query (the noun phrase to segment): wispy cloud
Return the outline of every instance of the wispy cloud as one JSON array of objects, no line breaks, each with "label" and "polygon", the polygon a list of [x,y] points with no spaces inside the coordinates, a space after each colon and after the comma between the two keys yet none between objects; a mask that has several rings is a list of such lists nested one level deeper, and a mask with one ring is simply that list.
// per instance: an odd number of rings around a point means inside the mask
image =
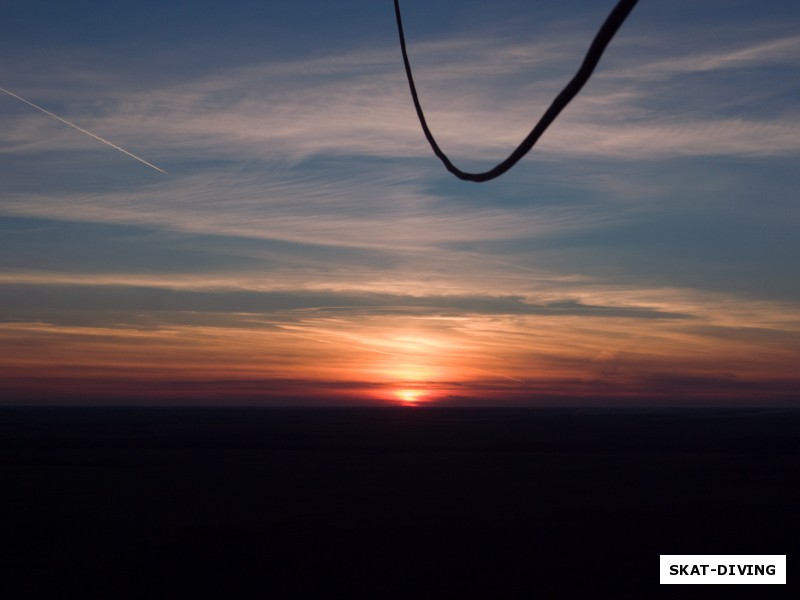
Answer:
[{"label": "wispy cloud", "polygon": [[[187,155],[242,160],[299,160],[313,156],[427,157],[429,153],[412,111],[395,47],[386,47],[300,61],[277,61],[208,74],[170,86],[105,98],[100,113],[93,101],[72,108],[76,115],[91,108],[97,127],[117,138],[132,139],[138,147],[158,149],[158,156],[174,160]],[[798,121],[789,114],[781,119],[715,118],[696,114],[701,98],[681,112],[671,109],[668,124],[657,114],[661,101],[650,82],[701,72],[725,72],[737,67],[778,65],[796,68],[800,36],[739,42],[721,50],[684,50],[680,55],[667,58],[652,57],[653,40],[648,40],[647,52],[638,60],[629,58],[640,53],[630,40],[624,44],[625,61],[612,54],[580,97],[541,142],[540,152],[636,159],[686,155],[773,154],[798,151]],[[575,68],[561,53],[575,43],[561,31],[533,43],[505,42],[497,37],[456,39],[417,44],[413,51],[420,90],[433,127],[449,150],[466,160],[499,156],[517,144]],[[22,137],[42,133],[22,126],[11,136],[15,152],[36,142]],[[50,142],[63,147],[74,146],[64,137]],[[743,90],[749,89],[746,79],[736,83]]]},{"label": "wispy cloud", "polygon": [[[625,217],[573,207],[516,209],[513,213],[498,208],[446,210],[440,202],[448,193],[429,190],[430,176],[440,170],[418,130],[394,46],[297,61],[276,61],[207,74],[178,83],[83,103],[73,100],[68,115],[92,114],[92,122],[113,138],[128,140],[158,160],[175,165],[171,180],[118,192],[4,196],[0,209],[12,214],[166,226],[191,231],[318,243],[364,246],[425,247],[478,239],[510,239],[577,227],[597,226],[598,220]],[[663,80],[695,71],[725,71],[739,65],[796,65],[791,52],[800,38],[787,36],[731,46],[722,51],[686,51],[671,59],[652,58],[652,39],[647,53],[639,60],[632,40],[624,45],[626,60],[611,55],[588,87],[543,139],[532,160],[561,158],[635,161],[690,156],[772,156],[800,151],[800,122],[790,114],[759,119],[745,116],[711,118],[695,106],[659,115],[660,100],[643,73]],[[560,34],[529,44],[506,42],[498,37],[453,39],[416,45],[414,52],[423,98],[442,142],[453,155],[465,160],[502,158],[519,140],[573,68],[559,53],[575,41]],[[78,149],[72,136],[50,136],[31,117],[20,113],[2,151],[18,156],[31,150]],[[189,159],[206,161],[202,174],[182,172],[181,163]],[[590,185],[607,184],[618,190],[621,182],[594,177]],[[309,169],[300,168],[309,160],[325,161]]]},{"label": "wispy cloud", "polygon": [[[9,349],[0,362],[0,391],[41,397],[77,393],[186,398],[202,395],[251,400],[270,395],[386,398],[406,386],[456,401],[608,398],[678,394],[750,394],[781,399],[800,386],[795,373],[800,327],[796,299],[770,294],[753,272],[789,273],[796,243],[789,221],[794,205],[787,165],[800,149],[800,127],[794,102],[800,37],[776,26],[708,42],[700,31],[687,31],[680,46],[657,26],[644,35],[633,26],[613,44],[593,79],[523,163],[495,186],[471,187],[450,181],[424,142],[409,99],[398,50],[392,42],[294,60],[246,57],[249,62],[134,78],[82,66],[79,70],[11,69],[21,80],[13,89],[165,166],[170,177],[157,176],[34,115],[13,103],[3,106],[0,272],[0,345]],[[460,165],[491,164],[517,144],[574,71],[587,42],[567,21],[538,29],[533,41],[501,31],[440,36],[436,41],[416,40],[411,50],[423,102],[440,142]]]},{"label": "wispy cloud", "polygon": [[789,35],[758,41],[740,40],[727,42],[726,46],[708,50],[703,49],[689,52],[680,49],[676,49],[681,55],[662,59],[654,58],[625,68],[623,72],[625,76],[643,80],[661,79],[677,75],[727,70],[748,67],[759,67],[769,65],[780,65],[797,67],[800,50],[800,35]]},{"label": "wispy cloud", "polygon": [[[632,314],[596,314],[591,310],[541,310],[536,314],[511,313],[502,301],[491,301],[479,311],[469,308],[470,299],[456,299],[468,304],[449,314],[382,313],[357,307],[309,311],[300,306],[261,312],[206,314],[195,321],[174,319],[164,312],[150,328],[139,323],[117,324],[97,316],[94,323],[21,322],[0,324],[0,341],[18,350],[2,362],[4,398],[27,385],[31,394],[56,395],[94,386],[121,396],[156,390],[174,399],[179,386],[219,397],[263,397],[277,390],[303,394],[304,389],[329,394],[338,387],[355,398],[385,398],[390,391],[410,386],[438,395],[491,399],[493,389],[507,400],[520,396],[581,398],[632,395],[639,399],[677,392],[695,399],[712,394],[755,393],[762,399],[780,398],[800,386],[793,369],[799,331],[747,327],[743,321],[699,327],[681,319],[649,319],[646,328]],[[183,302],[183,309],[198,308]],[[128,293],[126,303],[137,297]]]},{"label": "wispy cloud", "polygon": [[134,190],[55,195],[27,194],[10,195],[0,199],[0,208],[7,214],[98,222],[146,225],[191,232],[289,241],[294,243],[416,251],[465,241],[517,238],[589,225],[602,218],[596,211],[560,206],[521,208],[512,212],[493,206],[467,208],[457,203],[441,204],[444,194],[429,192],[417,169],[373,165],[367,173],[351,164],[318,168],[310,175],[302,170],[270,170],[265,173],[247,173],[220,169],[200,174],[180,177]]}]

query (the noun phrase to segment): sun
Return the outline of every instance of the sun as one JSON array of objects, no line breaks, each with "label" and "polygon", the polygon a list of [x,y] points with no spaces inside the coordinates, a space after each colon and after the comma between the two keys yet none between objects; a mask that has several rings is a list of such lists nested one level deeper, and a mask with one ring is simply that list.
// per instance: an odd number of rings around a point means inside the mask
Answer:
[{"label": "sun", "polygon": [[401,389],[394,392],[395,396],[402,402],[406,404],[412,404],[417,403],[426,396],[425,390],[415,389]]}]

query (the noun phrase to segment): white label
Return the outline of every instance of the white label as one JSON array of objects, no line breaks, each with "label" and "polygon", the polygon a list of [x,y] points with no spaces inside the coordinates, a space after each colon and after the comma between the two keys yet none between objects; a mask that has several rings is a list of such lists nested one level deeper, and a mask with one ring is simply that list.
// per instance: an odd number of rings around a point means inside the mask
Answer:
[{"label": "white label", "polygon": [[786,584],[786,555],[660,555],[660,584]]}]

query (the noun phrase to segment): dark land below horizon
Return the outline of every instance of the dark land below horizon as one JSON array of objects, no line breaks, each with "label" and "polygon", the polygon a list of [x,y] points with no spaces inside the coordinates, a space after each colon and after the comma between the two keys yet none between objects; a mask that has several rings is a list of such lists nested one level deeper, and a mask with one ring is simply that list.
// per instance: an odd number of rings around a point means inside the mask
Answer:
[{"label": "dark land below horizon", "polygon": [[579,587],[597,597],[654,597],[672,586],[658,586],[658,554],[788,554],[789,579],[783,593],[795,585],[800,497],[799,409],[465,409],[420,407],[375,409],[135,408],[18,408],[0,408],[0,520],[5,581],[21,584],[13,598],[200,598],[354,598],[567,597]]}]

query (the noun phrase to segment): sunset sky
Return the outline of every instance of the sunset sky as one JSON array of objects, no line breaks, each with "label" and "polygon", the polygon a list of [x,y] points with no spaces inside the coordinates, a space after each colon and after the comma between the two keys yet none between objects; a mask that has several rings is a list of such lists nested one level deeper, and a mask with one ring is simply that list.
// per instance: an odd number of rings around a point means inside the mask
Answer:
[{"label": "sunset sky", "polygon": [[[0,20],[0,86],[168,171],[163,174],[0,92],[0,404],[402,405],[403,404],[519,406],[800,405],[800,3],[787,0],[642,0],[609,47],[593,78],[521,163],[502,178],[483,184],[462,183],[444,170],[423,137],[408,93],[390,0],[230,0],[222,1],[8,0]],[[491,167],[514,148],[573,74],[614,0],[403,0],[404,24],[420,96],[433,132],[457,165],[477,171]]]}]

